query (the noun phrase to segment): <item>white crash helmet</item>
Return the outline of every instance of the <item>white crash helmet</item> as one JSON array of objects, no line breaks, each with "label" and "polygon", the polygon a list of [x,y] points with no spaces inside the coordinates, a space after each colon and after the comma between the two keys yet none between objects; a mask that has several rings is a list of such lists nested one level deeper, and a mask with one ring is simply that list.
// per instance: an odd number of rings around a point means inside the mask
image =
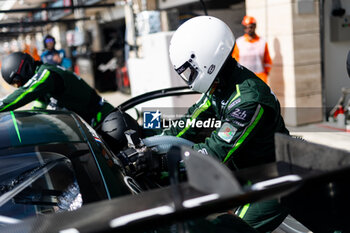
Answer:
[{"label": "white crash helmet", "polygon": [[211,16],[198,16],[187,21],[176,30],[170,42],[169,51],[170,59],[176,72],[182,77],[192,90],[202,93],[207,92],[228,56],[230,56],[234,45],[235,39],[231,30],[223,21]]}]

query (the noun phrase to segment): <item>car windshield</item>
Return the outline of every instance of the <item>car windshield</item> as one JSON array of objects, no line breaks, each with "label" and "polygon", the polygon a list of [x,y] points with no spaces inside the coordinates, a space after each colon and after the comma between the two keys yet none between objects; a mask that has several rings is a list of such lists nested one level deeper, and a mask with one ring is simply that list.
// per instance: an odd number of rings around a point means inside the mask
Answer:
[{"label": "car windshield", "polygon": [[0,156],[0,226],[5,226],[10,223],[14,223],[27,217],[49,213],[74,210],[82,206],[82,198],[78,184],[70,160],[64,156],[56,153],[25,153],[9,156]]}]

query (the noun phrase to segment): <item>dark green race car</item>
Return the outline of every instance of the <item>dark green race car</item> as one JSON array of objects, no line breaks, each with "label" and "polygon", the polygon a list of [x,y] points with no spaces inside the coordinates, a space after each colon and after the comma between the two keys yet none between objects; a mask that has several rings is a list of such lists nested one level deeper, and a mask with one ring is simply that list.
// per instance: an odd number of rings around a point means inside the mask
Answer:
[{"label": "dark green race car", "polygon": [[133,189],[113,161],[113,155],[93,129],[77,115],[71,112],[49,111],[13,111],[0,114],[0,216],[0,224],[15,222],[30,216],[76,209],[85,204],[131,194]]}]

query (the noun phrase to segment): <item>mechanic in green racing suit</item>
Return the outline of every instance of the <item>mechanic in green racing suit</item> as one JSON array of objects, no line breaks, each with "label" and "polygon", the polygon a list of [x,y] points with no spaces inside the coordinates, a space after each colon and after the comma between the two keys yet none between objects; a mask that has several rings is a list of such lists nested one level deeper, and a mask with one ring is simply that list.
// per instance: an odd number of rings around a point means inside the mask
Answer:
[{"label": "mechanic in green racing suit", "polygon": [[49,104],[52,109],[61,110],[69,110],[78,114],[88,123],[93,127],[103,120],[106,115],[112,111],[114,107],[97,94],[95,90],[88,85],[82,78],[58,65],[44,64],[40,62],[36,62],[30,55],[20,52],[16,52],[7,56],[2,62],[1,72],[3,77],[6,82],[18,88],[18,89],[0,101],[0,111],[8,111],[16,109],[29,103],[35,101],[33,109],[45,109]]},{"label": "mechanic in green racing suit", "polygon": [[[207,138],[200,143],[194,145],[194,149],[200,152],[217,158],[233,170],[245,168],[275,161],[274,134],[278,132],[289,134],[285,126],[284,121],[280,113],[280,104],[276,97],[268,86],[252,72],[239,64],[231,56],[235,39],[229,27],[221,20],[208,16],[198,16],[187,21],[177,29],[171,40],[169,50],[170,58],[175,70],[193,90],[203,94],[199,101],[190,108],[182,121],[186,122],[201,121],[208,119],[213,119],[221,121],[221,126],[211,131]],[[247,204],[239,208],[236,214],[260,232],[270,232],[277,228],[289,212],[281,206],[276,199],[260,202]],[[178,126],[163,130],[162,134],[186,138],[193,141],[203,128],[192,127],[192,124],[185,124],[182,128]]]}]

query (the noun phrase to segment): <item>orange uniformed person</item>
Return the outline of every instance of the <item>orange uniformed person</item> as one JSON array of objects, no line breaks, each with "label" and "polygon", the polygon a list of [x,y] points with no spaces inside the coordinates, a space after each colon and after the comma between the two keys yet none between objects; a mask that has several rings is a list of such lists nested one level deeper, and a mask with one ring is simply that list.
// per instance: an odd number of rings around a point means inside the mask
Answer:
[{"label": "orange uniformed person", "polygon": [[269,53],[268,46],[265,40],[260,37],[255,33],[256,25],[256,21],[254,17],[249,16],[245,16],[242,21],[242,24],[244,27],[245,34],[237,39],[232,55],[239,63],[252,71],[260,78],[266,83],[268,83],[268,75],[271,69],[272,63]]},{"label": "orange uniformed person", "polygon": [[24,44],[24,47],[23,52],[28,54],[32,56],[35,61],[40,61],[41,58],[40,57],[38,53],[38,52],[37,48],[33,46],[28,44]]}]

